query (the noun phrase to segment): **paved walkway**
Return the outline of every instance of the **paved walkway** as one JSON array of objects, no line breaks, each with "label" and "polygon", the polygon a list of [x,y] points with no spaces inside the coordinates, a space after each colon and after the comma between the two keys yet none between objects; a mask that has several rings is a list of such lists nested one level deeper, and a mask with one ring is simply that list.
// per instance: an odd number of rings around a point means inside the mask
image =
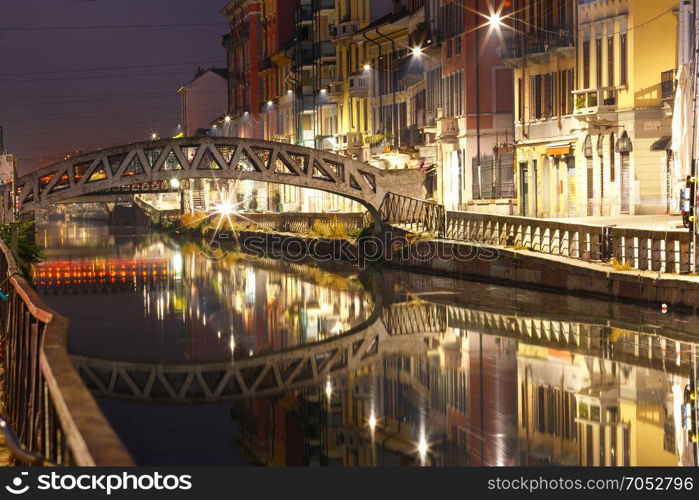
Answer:
[{"label": "paved walkway", "polygon": [[585,217],[557,218],[545,219],[555,221],[594,225],[613,225],[620,227],[639,229],[657,230],[661,231],[666,230],[673,230],[684,229],[681,216],[677,215],[620,215],[618,216],[597,216]]}]

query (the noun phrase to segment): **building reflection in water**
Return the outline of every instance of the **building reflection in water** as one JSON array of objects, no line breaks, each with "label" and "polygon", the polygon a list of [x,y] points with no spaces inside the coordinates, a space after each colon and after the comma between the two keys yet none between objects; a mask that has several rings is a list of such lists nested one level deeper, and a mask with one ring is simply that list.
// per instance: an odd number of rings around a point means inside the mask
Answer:
[{"label": "building reflection in water", "polygon": [[[40,231],[38,240],[46,245],[46,258],[34,269],[34,281],[38,291],[47,296],[47,300],[75,321],[70,348],[77,353],[123,359],[177,361],[184,359],[194,361],[223,360],[292,347],[303,343],[320,341],[345,331],[364,320],[373,309],[371,294],[350,274],[330,276],[317,268],[288,264],[270,259],[254,259],[239,253],[232,253],[223,260],[211,260],[203,257],[201,249],[195,244],[176,245],[171,239],[155,234],[135,235],[132,230],[123,235],[104,226],[77,227],[62,224],[57,232]],[[90,309],[90,335],[99,334],[104,342],[96,342],[79,328],[88,301]],[[133,315],[114,323],[114,312],[121,304]],[[139,336],[165,336],[145,344]],[[181,350],[168,349],[173,340],[178,338]],[[85,294],[82,300],[62,300],[75,294]],[[88,241],[93,247],[85,257],[86,248],[80,246]],[[145,347],[134,352],[132,341]],[[73,255],[72,247],[80,249],[80,253]],[[132,297],[140,297],[140,301],[128,302]]]},{"label": "building reflection in water", "polygon": [[[611,331],[605,327],[568,322],[520,318],[519,333],[541,334],[543,329],[560,340],[548,347],[507,335],[497,335],[474,328],[451,327],[448,318],[440,334],[425,340],[424,351],[418,355],[384,355],[380,361],[333,381],[331,398],[322,386],[287,394],[281,397],[250,400],[235,406],[240,423],[239,445],[250,461],[270,465],[329,465],[360,466],[409,465],[457,466],[568,465],[597,466],[694,465],[693,447],[682,421],[683,390],[689,382],[688,344],[632,331]],[[591,344],[600,347],[587,354],[562,348],[566,338],[583,351]],[[610,350],[619,350],[619,357],[634,360],[628,363],[606,358]],[[674,369],[665,370],[649,367],[651,358]],[[449,307],[463,316],[471,314],[468,308]]]},{"label": "building reflection in water", "polygon": [[[242,399],[232,403],[233,422],[222,422],[235,430],[235,442],[223,452],[241,456],[249,463],[273,465],[340,465],[493,466],[554,464],[573,465],[694,465],[694,450],[682,417],[683,393],[692,369],[694,343],[687,341],[699,335],[697,319],[584,299],[383,270],[378,280],[402,292],[393,303],[386,296],[379,320],[389,339],[362,368],[272,397]],[[124,233],[105,227],[63,227],[51,233],[39,232],[38,240],[47,244],[46,260],[35,269],[35,283],[50,304],[72,318],[71,349],[82,354],[125,360],[206,362],[255,356],[333,338],[366,320],[374,309],[374,299],[350,265],[330,273],[313,266],[246,257],[232,252],[225,260],[207,260],[196,245],[177,245],[164,235]],[[119,413],[121,419],[138,417],[137,405]],[[170,420],[177,421],[177,409],[172,405]],[[202,404],[202,419],[211,415]]]}]

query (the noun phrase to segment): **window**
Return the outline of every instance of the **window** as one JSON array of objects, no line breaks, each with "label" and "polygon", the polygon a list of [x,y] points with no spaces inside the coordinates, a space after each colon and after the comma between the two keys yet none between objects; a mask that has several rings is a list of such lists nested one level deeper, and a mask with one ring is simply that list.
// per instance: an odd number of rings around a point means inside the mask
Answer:
[{"label": "window", "polygon": [[514,157],[513,153],[504,153],[497,157],[489,156],[482,156],[480,166],[476,157],[472,157],[472,193],[473,199],[493,199],[514,198]]},{"label": "window", "polygon": [[615,182],[615,138],[613,132],[610,136],[610,182]]},{"label": "window", "polygon": [[614,38],[612,34],[607,37],[607,86],[611,87],[615,85],[614,66]]},{"label": "window", "polygon": [[520,122],[524,122],[524,94],[523,81],[521,77],[520,77],[517,84],[518,86],[518,118]]},{"label": "window", "polygon": [[554,90],[553,85],[553,73],[548,73],[550,74],[545,75],[544,87],[545,97],[545,107],[544,116],[549,117],[553,116],[554,112],[553,107],[553,94]]},{"label": "window", "polygon": [[531,83],[530,98],[531,102],[530,109],[530,113],[532,117],[537,119],[541,118],[542,114],[542,75],[536,75],[531,77]]},{"label": "window", "polygon": [[627,85],[627,37],[626,33],[624,33],[619,35],[620,64],[620,85]]},{"label": "window", "polygon": [[587,40],[583,42],[583,85],[584,89],[590,88],[590,42]]}]

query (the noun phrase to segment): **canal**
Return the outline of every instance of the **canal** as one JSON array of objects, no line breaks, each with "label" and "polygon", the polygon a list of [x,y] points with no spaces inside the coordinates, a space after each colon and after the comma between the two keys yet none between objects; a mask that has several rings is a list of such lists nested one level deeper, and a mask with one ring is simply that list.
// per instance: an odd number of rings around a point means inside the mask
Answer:
[{"label": "canal", "polygon": [[140,228],[111,228],[100,223],[54,222],[37,227],[37,240],[44,248],[44,259],[34,270],[34,284],[48,305],[71,319],[70,352],[105,414],[138,463],[144,465],[567,465],[693,465],[697,459],[683,416],[684,392],[694,368],[694,339],[699,338],[699,324],[693,316],[628,305],[392,270],[361,269],[342,263],[287,262],[272,255],[259,257],[229,250],[212,253],[204,247]]}]

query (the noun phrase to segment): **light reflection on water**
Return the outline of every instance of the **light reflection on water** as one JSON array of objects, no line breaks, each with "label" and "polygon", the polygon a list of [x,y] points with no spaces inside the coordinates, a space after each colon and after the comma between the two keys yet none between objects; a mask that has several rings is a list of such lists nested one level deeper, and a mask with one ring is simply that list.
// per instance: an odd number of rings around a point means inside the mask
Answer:
[{"label": "light reflection on water", "polygon": [[377,297],[384,307],[375,326],[385,335],[358,369],[327,378],[319,374],[312,386],[288,385],[288,390],[271,396],[186,405],[106,399],[99,403],[140,464],[395,465],[691,465],[694,452],[682,419],[683,392],[692,366],[692,336],[699,335],[697,318],[630,306],[395,271],[361,272],[347,265],[335,266],[330,272],[306,265],[251,259],[236,253],[224,262],[206,261],[194,245],[178,245],[165,236],[96,226],[65,225],[37,235],[47,246],[47,260],[36,270],[37,287],[50,305],[72,318],[71,351],[85,355],[125,361],[202,363],[234,357],[238,360],[333,338],[371,317]]}]

